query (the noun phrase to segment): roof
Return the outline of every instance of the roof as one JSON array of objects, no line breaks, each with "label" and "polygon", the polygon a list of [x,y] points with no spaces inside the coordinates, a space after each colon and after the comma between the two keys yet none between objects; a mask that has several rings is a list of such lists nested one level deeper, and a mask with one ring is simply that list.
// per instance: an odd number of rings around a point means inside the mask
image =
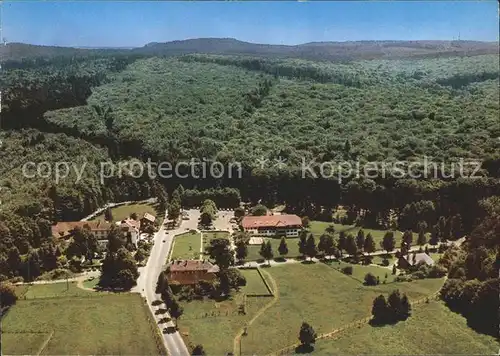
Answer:
[{"label": "roof", "polygon": [[250,228],[277,227],[298,226],[302,226],[302,222],[301,218],[296,215],[272,215],[268,216],[245,216],[243,219],[241,224],[245,229]]},{"label": "roof", "polygon": [[106,231],[110,230],[112,224],[98,220],[96,221],[87,221],[65,222],[60,222],[52,226],[51,230],[54,237],[63,237],[69,235],[77,227],[83,228],[88,226],[91,231]]},{"label": "roof", "polygon": [[156,217],[151,214],[150,214],[146,212],[143,217],[143,219],[145,219],[151,222],[155,222],[156,218]]},{"label": "roof", "polygon": [[417,265],[420,263],[424,263],[428,265],[434,265],[434,261],[428,254],[424,253],[416,253],[415,256],[415,264],[414,261],[413,254],[412,254],[405,256],[401,256],[411,265]]},{"label": "roof", "polygon": [[140,229],[140,221],[135,220],[128,218],[126,219],[117,224],[119,224],[121,228],[130,228],[138,230]]},{"label": "roof", "polygon": [[208,272],[215,273],[219,271],[219,267],[207,261],[193,260],[176,260],[171,262],[168,266],[171,272],[181,272],[200,271],[204,271]]}]

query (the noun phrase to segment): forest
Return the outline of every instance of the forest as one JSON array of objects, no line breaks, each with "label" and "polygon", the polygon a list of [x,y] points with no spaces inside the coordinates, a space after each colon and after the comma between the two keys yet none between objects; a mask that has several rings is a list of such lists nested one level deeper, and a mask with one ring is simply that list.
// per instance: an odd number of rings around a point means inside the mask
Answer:
[{"label": "forest", "polygon": [[[499,56],[494,54],[430,56],[426,58],[351,58],[347,60],[315,60],[303,55],[276,56],[231,54],[186,50],[168,54],[144,51],[59,51],[51,57],[43,50],[40,56],[14,56],[6,62],[0,84],[2,89],[2,123],[0,155],[0,179],[2,207],[0,213],[0,273],[4,278],[16,275],[16,271],[5,271],[14,248],[24,262],[35,248],[55,254],[55,247],[50,238],[50,225],[57,221],[80,219],[107,202],[143,199],[171,192],[181,184],[185,190],[181,201],[185,207],[199,206],[206,198],[225,208],[237,207],[241,201],[272,206],[284,203],[287,211],[314,219],[331,221],[333,210],[340,205],[346,209],[348,221],[366,227],[386,229],[391,226],[416,231],[423,221],[430,231],[440,221],[459,222],[461,233],[479,235],[485,219],[498,220],[498,201],[489,198],[500,194]],[[340,180],[335,177],[302,177],[300,168],[302,160],[315,161],[314,170],[323,162],[387,162],[419,160],[425,156],[437,162],[456,162],[461,158],[478,161],[481,165],[477,179],[451,178],[445,175],[423,179],[359,176]],[[174,177],[167,179],[125,176],[107,178],[101,185],[100,166],[101,162],[166,161],[173,164],[193,158],[224,163],[239,162],[242,168],[242,176],[199,179]],[[51,167],[62,161],[86,168],[78,181],[75,171],[57,184],[52,177],[28,179],[21,174],[24,163],[44,161]],[[486,251],[471,247],[472,254],[496,255],[495,246]],[[286,163],[282,168],[272,164],[278,160]]]}]

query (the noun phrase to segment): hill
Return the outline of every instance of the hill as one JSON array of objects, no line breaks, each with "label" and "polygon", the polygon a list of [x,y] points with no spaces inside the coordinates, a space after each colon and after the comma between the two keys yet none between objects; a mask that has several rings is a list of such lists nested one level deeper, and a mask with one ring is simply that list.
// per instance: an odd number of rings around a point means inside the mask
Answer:
[{"label": "hill", "polygon": [[471,41],[360,41],[338,42],[316,42],[297,45],[280,45],[258,44],[240,41],[229,38],[200,38],[180,41],[175,41],[163,43],[151,43],[143,47],[133,50],[143,53],[162,55],[168,55],[192,53],[231,54],[289,58],[299,58],[315,60],[348,60],[386,58],[429,57],[440,55],[472,55],[492,53],[497,53],[498,43]]},{"label": "hill", "polygon": [[76,56],[103,55],[130,52],[147,55],[171,56],[196,53],[216,54],[249,55],[263,57],[286,58],[298,58],[314,60],[348,61],[362,59],[384,59],[418,57],[457,56],[466,56],[498,53],[498,42],[462,41],[358,41],[336,42],[314,42],[297,45],[281,45],[259,44],[241,41],[231,38],[198,38],[196,39],[179,40],[162,43],[154,42],[139,48],[128,49],[124,48],[95,48],[91,49],[34,45],[19,43],[11,43],[0,47],[0,55],[3,60],[16,60],[33,57]]}]

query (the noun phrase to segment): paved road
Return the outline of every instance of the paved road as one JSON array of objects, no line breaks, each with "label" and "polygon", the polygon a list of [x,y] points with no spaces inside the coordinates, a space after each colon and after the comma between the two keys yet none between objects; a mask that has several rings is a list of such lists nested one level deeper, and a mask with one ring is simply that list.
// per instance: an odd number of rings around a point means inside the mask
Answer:
[{"label": "paved road", "polygon": [[[187,210],[190,220],[183,220],[179,228],[172,230],[166,230],[162,224],[161,228],[156,234],[154,238],[154,243],[146,266],[140,270],[140,275],[135,290],[138,291],[146,298],[148,305],[157,321],[161,318],[169,315],[155,316],[155,308],[151,305],[153,301],[160,299],[160,295],[155,293],[158,276],[162,269],[165,263],[171,247],[175,235],[179,234],[191,229],[196,229],[198,223],[199,211],[191,210]],[[189,355],[189,352],[180,334],[176,332],[169,334],[162,334],[164,342],[169,354],[173,356],[184,355]],[[174,327],[174,322],[160,324],[160,328],[169,327]],[[156,308],[165,307],[164,304]]]}]

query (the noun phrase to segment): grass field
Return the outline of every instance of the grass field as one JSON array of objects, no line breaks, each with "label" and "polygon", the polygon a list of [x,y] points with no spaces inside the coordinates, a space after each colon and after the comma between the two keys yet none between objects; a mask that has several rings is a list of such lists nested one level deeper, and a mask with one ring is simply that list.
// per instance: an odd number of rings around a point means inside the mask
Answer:
[{"label": "grass field", "polygon": [[[382,265],[382,261],[387,257],[384,256],[378,255],[377,256],[373,256],[372,261],[373,264]],[[387,258],[389,260],[389,264],[392,265],[395,261],[396,263],[396,259],[394,255],[389,255]]]},{"label": "grass field", "polygon": [[393,325],[381,327],[372,327],[367,325],[358,329],[352,329],[333,340],[321,340],[316,343],[314,354],[325,355],[358,355],[363,354],[396,355],[429,355],[433,354],[492,355],[498,353],[499,343],[492,337],[479,334],[467,326],[465,318],[451,311],[439,301],[424,303],[413,308],[412,315],[407,321]]},{"label": "grass field", "polygon": [[241,269],[240,271],[246,279],[246,286],[241,289],[245,294],[250,295],[254,294],[261,295],[271,295],[268,290],[259,272],[255,269]]},{"label": "grass field", "polygon": [[45,341],[50,336],[51,332],[37,333],[24,332],[20,333],[11,333],[2,331],[2,354],[9,355],[36,355],[39,351]]},{"label": "grass field", "polygon": [[361,283],[364,283],[364,278],[367,273],[371,273],[379,278],[381,284],[385,281],[386,283],[390,283],[394,281],[396,275],[392,275],[392,270],[387,268],[380,267],[368,265],[368,266],[357,264],[352,264],[341,261],[331,261],[329,264],[330,267],[340,270],[344,267],[349,266],[353,267],[353,274],[350,276],[356,279]]},{"label": "grass field", "polygon": [[238,307],[244,300],[243,293],[238,293],[231,299],[220,302],[215,302],[214,300],[200,301],[194,301],[181,304],[184,308],[184,314],[179,321],[179,328],[181,333],[188,344],[202,344],[208,355],[225,355],[233,351],[233,339],[236,335],[239,329],[243,328],[256,312],[267,304],[271,298],[265,297],[258,297],[246,298],[246,315],[238,314]]},{"label": "grass field", "polygon": [[[159,352],[156,345],[150,322],[147,308],[139,294],[124,293],[126,294],[101,294],[93,297],[51,298],[28,300],[19,300],[2,319],[2,349],[3,354],[35,354],[47,336],[41,337],[35,332],[43,332],[48,334],[54,332],[42,354],[47,355],[62,354],[120,354],[155,355]],[[21,339],[15,332],[32,332]]]},{"label": "grass field", "polygon": [[188,232],[175,236],[174,241],[173,250],[170,258],[171,260],[184,259],[194,259],[198,258],[200,254],[201,242],[201,237],[200,233],[195,233]]},{"label": "grass field", "polygon": [[439,289],[443,283],[443,279],[431,279],[366,287],[362,285],[357,281],[321,263],[311,264],[312,265],[294,264],[266,269],[276,281],[279,289],[279,300],[249,327],[248,334],[243,340],[243,352],[261,354],[266,354],[280,349],[288,345],[296,343],[299,328],[303,321],[310,322],[318,333],[330,331],[336,328],[356,320],[370,316],[373,299],[380,294],[388,294],[395,289],[405,292],[411,300],[419,299],[433,293]]},{"label": "grass field", "polygon": [[221,231],[211,231],[209,232],[203,232],[203,251],[205,252],[213,239],[219,238],[223,238],[228,239],[229,237],[229,232]]},{"label": "grass field", "polygon": [[20,299],[32,299],[45,298],[64,297],[85,296],[92,295],[93,292],[84,290],[77,287],[77,282],[73,281],[67,284],[66,282],[45,284],[24,285],[20,286],[16,286],[16,292]]},{"label": "grass field", "polygon": [[95,278],[91,280],[86,280],[83,282],[83,286],[87,288],[95,288],[96,286],[99,282],[99,278]]},{"label": "grass field", "polygon": [[[129,217],[132,213],[136,213],[140,219],[146,212],[151,214],[154,216],[158,215],[155,204],[148,204],[142,203],[140,204],[133,204],[123,205],[111,208],[112,215],[114,221],[120,221],[125,219]],[[99,220],[104,221],[104,213],[97,216],[92,220]]]},{"label": "grass field", "polygon": [[[298,244],[299,238],[287,238],[286,240],[289,253],[284,257],[291,258],[300,256],[299,251]],[[249,261],[253,261],[262,259],[259,253],[261,245],[248,245],[248,254],[246,260]],[[281,238],[263,238],[267,241],[271,241],[271,244],[274,255],[275,258],[280,256],[278,249],[280,244]]]},{"label": "grass field", "polygon": [[[275,266],[262,271],[271,275],[278,285],[279,295],[277,300],[248,327],[248,335],[242,338],[242,354],[267,354],[297,342],[297,335],[302,321],[309,321],[318,333],[327,332],[356,320],[370,316],[373,299],[380,294],[388,295],[393,289],[398,289],[407,294],[411,300],[420,299],[437,291],[443,283],[443,279],[430,279],[368,287],[322,263],[308,264],[297,263],[284,266]],[[208,354],[225,354],[232,349],[231,340],[256,312],[274,300],[273,298],[247,298],[247,316],[234,314],[238,304],[242,302],[238,295],[232,300],[217,303],[213,301],[195,301],[183,304],[185,313],[180,323],[181,330],[187,333],[187,339],[194,344],[202,343]],[[215,316],[207,317],[206,313],[214,313]],[[215,335],[225,335],[224,339],[213,336]]]},{"label": "grass field", "polygon": [[436,263],[439,262],[440,259],[443,254],[441,253],[430,253],[429,255]]}]

